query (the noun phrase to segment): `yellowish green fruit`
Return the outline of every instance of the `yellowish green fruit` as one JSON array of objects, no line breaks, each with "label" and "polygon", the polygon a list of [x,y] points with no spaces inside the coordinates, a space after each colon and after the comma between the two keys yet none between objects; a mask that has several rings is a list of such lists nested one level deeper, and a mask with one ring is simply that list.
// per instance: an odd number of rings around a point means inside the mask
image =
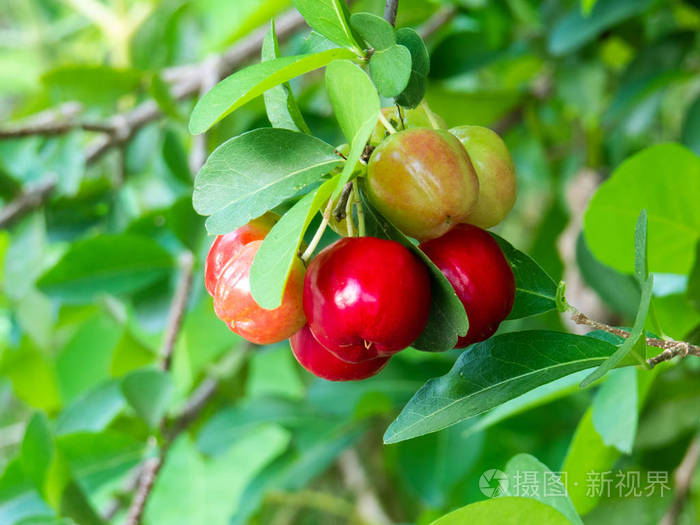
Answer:
[{"label": "yellowish green fruit", "polygon": [[382,142],[373,152],[368,165],[367,176],[363,181],[367,196],[378,211],[404,233],[421,241],[439,237],[455,225],[464,222],[476,202],[479,192],[479,180],[464,148],[458,139],[448,131],[422,128],[414,128],[395,133]]},{"label": "yellowish green fruit", "polygon": [[[425,105],[420,105],[416,108],[412,109],[401,108],[401,113],[403,120],[399,117],[399,109],[395,106],[382,108],[382,113],[392,126],[398,131],[405,129],[420,128],[433,128],[433,121],[437,124],[439,129],[447,129],[446,121],[432,111],[429,117]],[[371,136],[369,141],[372,146],[376,146],[388,136],[388,132],[381,122],[379,122]]]},{"label": "yellowish green fruit", "polygon": [[479,179],[479,194],[478,201],[466,218],[466,222],[484,228],[488,228],[496,225],[501,222],[512,208],[516,198],[516,180],[514,163],[507,147],[499,135],[491,129],[480,126],[465,126],[455,127],[450,130],[462,143],[468,154]]}]

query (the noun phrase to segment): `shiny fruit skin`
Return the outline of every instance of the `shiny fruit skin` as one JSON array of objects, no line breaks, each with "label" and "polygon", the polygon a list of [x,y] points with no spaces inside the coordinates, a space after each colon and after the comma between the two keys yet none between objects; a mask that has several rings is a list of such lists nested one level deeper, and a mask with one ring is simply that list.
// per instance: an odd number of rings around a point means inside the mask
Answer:
[{"label": "shiny fruit skin", "polygon": [[371,202],[379,211],[384,216],[405,234],[420,240],[426,240],[439,237],[468,216],[478,197],[479,183],[476,173],[463,146],[455,136],[444,130],[420,129],[410,129],[391,135],[374,150],[369,162],[367,176],[364,181],[364,187]]},{"label": "shiny fruit skin", "polygon": [[307,324],[289,339],[293,354],[302,367],[318,377],[332,381],[339,381],[362,380],[377,374],[389,361],[390,357],[382,357],[357,363],[349,363],[338,358],[316,340]]},{"label": "shiny fruit skin", "polygon": [[[393,125],[396,130],[400,130],[414,128],[433,128],[432,122],[428,116],[424,106],[420,105],[416,108],[412,109],[402,108],[403,120],[399,116],[397,106],[386,107],[381,110],[385,118]],[[379,122],[375,128],[370,138],[369,142],[372,146],[376,146],[383,140],[388,137],[388,132],[384,126]],[[432,115],[440,129],[447,129],[447,123],[438,115],[434,113]]]},{"label": "shiny fruit skin", "polygon": [[251,221],[245,225],[229,233],[217,236],[211,246],[205,262],[205,287],[210,295],[214,295],[217,281],[226,264],[236,255],[241,248],[252,241],[263,240],[280,217],[272,212],[268,212],[263,215]]},{"label": "shiny fruit skin", "polygon": [[426,326],[430,307],[430,282],[427,267],[406,248],[397,242],[370,237],[344,238],[321,251],[308,266],[304,286],[304,308],[310,328],[317,340],[339,358],[349,362],[359,362],[393,354],[407,347],[419,336]]},{"label": "shiny fruit skin", "polygon": [[254,344],[271,344],[288,338],[300,329],[305,323],[302,301],[304,276],[304,265],[298,258],[293,265],[284,293],[281,306],[273,310],[264,309],[257,304],[252,297],[250,289],[250,271],[255,255],[263,241],[253,241],[242,247],[234,258],[230,260],[221,273],[214,293],[214,308],[217,316],[227,324],[231,330]]},{"label": "shiny fruit skin", "polygon": [[441,237],[421,244],[420,247],[448,279],[465,308],[469,321],[469,329],[467,335],[459,338],[455,348],[463,348],[473,343],[485,340],[495,333],[499,325],[509,314],[513,305],[515,294],[515,280],[510,266],[497,243],[489,233],[473,225],[460,224]]},{"label": "shiny fruit skin", "polygon": [[512,208],[516,198],[516,180],[514,163],[507,147],[499,135],[491,129],[479,126],[461,126],[450,130],[462,143],[468,154],[479,178],[480,188],[478,201],[467,217],[465,222],[484,228],[489,228],[501,222]]}]

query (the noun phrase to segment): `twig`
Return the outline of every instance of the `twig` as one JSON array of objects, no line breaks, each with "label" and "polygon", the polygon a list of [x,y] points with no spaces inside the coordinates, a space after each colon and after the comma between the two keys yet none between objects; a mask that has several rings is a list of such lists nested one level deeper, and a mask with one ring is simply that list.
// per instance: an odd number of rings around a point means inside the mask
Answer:
[{"label": "twig", "polygon": [[176,291],[172,301],[165,330],[164,337],[160,352],[162,369],[168,371],[171,365],[173,349],[180,330],[186,308],[193,279],[194,259],[193,254],[187,251],[180,256],[181,274],[177,284]]},{"label": "twig", "polygon": [[[236,67],[258,56],[267,28],[263,27],[241,40],[215,59],[209,59],[201,63],[170,68],[164,71],[164,79],[174,84],[170,92],[174,99],[180,101],[193,96],[200,92],[206,79],[205,70],[214,64],[220,79]],[[129,141],[142,127],[163,116],[155,100],[147,100],[126,113],[114,116],[103,126],[112,130],[88,145],[85,152],[86,165],[93,164],[114,147]],[[43,182],[40,189],[34,188],[21,195],[4,207],[0,213],[0,228],[4,228],[33,209],[40,206],[48,200],[56,186],[56,180]],[[296,10],[292,10],[279,17],[276,26],[278,38],[281,42],[305,25],[304,20]],[[65,132],[72,130],[68,127]]]},{"label": "twig", "polygon": [[700,458],[700,437],[696,436],[691,442],[680,464],[675,472],[675,481],[676,489],[672,503],[667,512],[659,523],[659,525],[675,525],[678,521],[689,493],[694,473],[698,465]]},{"label": "twig", "polygon": [[324,211],[321,222],[310,243],[301,256],[301,258],[304,262],[308,261],[318,245],[330,220],[333,202],[330,199]]},{"label": "twig", "polygon": [[56,187],[56,176],[54,174],[25,189],[22,193],[0,210],[0,228],[3,228],[17,219],[39,207],[45,202]]},{"label": "twig", "polygon": [[[647,360],[647,364],[652,368],[663,361],[667,361],[677,356],[684,357],[688,355],[700,356],[700,347],[686,342],[646,337],[646,345],[663,349],[664,351],[657,355]],[[591,319],[571,306],[572,313],[571,318],[577,324],[588,326],[592,328],[610,333],[622,338],[628,338],[630,334],[628,331],[599,322]]]},{"label": "twig", "polygon": [[399,0],[387,0],[385,6],[384,13],[384,17],[392,26],[395,25]]},{"label": "twig", "polygon": [[334,209],[332,214],[336,221],[342,221],[346,216],[346,209],[348,200],[352,192],[353,182],[349,180],[344,187],[339,198],[336,206]]},{"label": "twig", "polygon": [[355,494],[357,502],[357,510],[360,517],[365,521],[374,525],[388,525],[392,523],[378,498],[371,488],[370,482],[364,469],[354,448],[350,448],[341,455],[338,460],[338,464],[346,485]]},{"label": "twig", "polygon": [[442,27],[451,21],[456,15],[458,11],[456,7],[452,6],[446,6],[441,8],[430,18],[422,25],[418,32],[423,39],[428,39]]},{"label": "twig", "polygon": [[127,525],[139,525],[149,496],[154,485],[157,476],[164,463],[165,455],[164,449],[157,457],[146,460],[139,476],[139,480],[136,492],[128,511],[125,523]]}]

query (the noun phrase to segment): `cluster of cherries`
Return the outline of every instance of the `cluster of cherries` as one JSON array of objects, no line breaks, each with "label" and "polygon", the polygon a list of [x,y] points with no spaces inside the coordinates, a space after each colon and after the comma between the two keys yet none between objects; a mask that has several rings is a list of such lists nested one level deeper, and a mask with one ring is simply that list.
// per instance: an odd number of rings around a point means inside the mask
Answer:
[{"label": "cluster of cherries", "polygon": [[[321,251],[306,267],[300,258],[296,258],[279,307],[273,310],[262,309],[251,296],[249,276],[256,252],[279,217],[270,211],[233,232],[216,237],[206,260],[205,285],[214,300],[215,313],[235,332],[255,344],[269,344],[290,338],[291,348],[300,365],[317,376],[336,381],[365,379],[379,372],[394,354],[411,345],[426,328],[431,304],[431,285],[427,266],[399,242],[371,237],[344,237]],[[510,312],[516,292],[512,270],[493,237],[484,229],[499,223],[513,206],[515,195],[515,178],[512,160],[506,146],[496,133],[480,126],[462,126],[448,131],[427,126],[436,119],[421,108],[398,113],[395,108],[386,108],[383,116],[405,129],[384,137],[382,133],[368,163],[366,177],[361,177],[361,186],[372,205],[405,234],[418,240],[420,248],[447,278],[464,306],[469,320],[469,332],[457,340],[456,349],[489,338]]]}]

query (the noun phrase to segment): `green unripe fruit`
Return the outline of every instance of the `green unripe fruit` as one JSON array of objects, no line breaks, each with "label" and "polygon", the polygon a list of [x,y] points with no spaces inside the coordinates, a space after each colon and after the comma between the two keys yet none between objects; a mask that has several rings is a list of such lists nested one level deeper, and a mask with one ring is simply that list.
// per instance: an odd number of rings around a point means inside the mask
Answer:
[{"label": "green unripe fruit", "polygon": [[420,240],[437,238],[445,233],[454,225],[463,222],[476,202],[479,192],[479,181],[465,149],[457,138],[447,131],[421,128],[413,128],[393,134],[381,143],[374,151],[370,159],[365,183],[365,190],[372,204],[390,221],[405,234]]},{"label": "green unripe fruit", "polygon": [[484,228],[489,228],[501,222],[512,208],[516,198],[516,181],[514,164],[506,145],[498,134],[491,129],[479,126],[460,126],[450,130],[462,143],[468,154],[479,178],[479,194],[478,201],[467,217],[465,222]]},{"label": "green unripe fruit", "polygon": [[[433,125],[424,106],[421,105],[416,108],[412,109],[401,108],[403,120],[399,117],[398,108],[394,106],[382,108],[382,113],[384,116],[396,130],[410,129],[415,128],[433,128]],[[373,146],[377,145],[388,136],[388,133],[380,121],[376,127],[370,138],[369,143]],[[440,129],[447,129],[446,121],[435,113],[431,113],[432,117],[438,125]]]}]

